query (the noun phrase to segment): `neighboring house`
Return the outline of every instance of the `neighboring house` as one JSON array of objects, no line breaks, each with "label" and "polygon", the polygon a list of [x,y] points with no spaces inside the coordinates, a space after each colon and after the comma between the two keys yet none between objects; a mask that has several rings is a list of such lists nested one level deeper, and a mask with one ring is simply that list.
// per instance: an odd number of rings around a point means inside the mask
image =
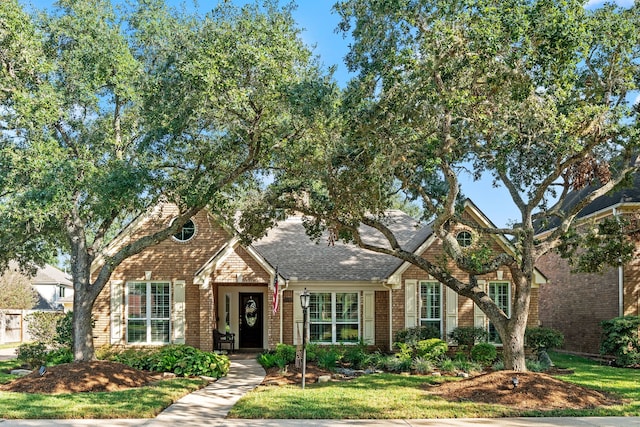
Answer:
[{"label": "neighboring house", "polygon": [[33,310],[56,310],[71,311],[73,307],[73,286],[70,275],[48,264],[43,267],[38,269],[36,275],[30,279],[33,288],[37,291],[39,298],[38,302]]},{"label": "neighboring house", "polygon": [[[601,273],[590,274],[582,273],[572,273],[567,261],[563,259],[556,253],[550,253],[541,258],[536,265],[548,278],[548,282],[540,287],[540,318],[542,326],[554,328],[562,332],[565,337],[564,350],[595,354],[599,353],[602,330],[599,322],[625,315],[640,316],[640,260],[636,255],[629,264],[608,268]],[[625,189],[600,197],[584,208],[575,219],[577,224],[598,220],[615,215],[640,215],[640,174],[636,179],[634,187]],[[584,198],[584,192],[593,190],[589,188],[571,194],[567,201],[567,206],[573,205]]]},{"label": "neighboring house", "polygon": [[[70,276],[57,268],[47,264],[44,267],[38,268],[35,275],[27,278],[30,282],[32,287],[36,292],[37,300],[35,305],[30,310],[12,309],[7,309],[3,311],[0,321],[0,344],[9,343],[17,343],[31,340],[28,331],[28,314],[38,311],[68,311],[72,309],[73,301],[73,288]],[[18,266],[14,264],[10,264],[10,268],[18,270]]]},{"label": "neighboring house", "polygon": [[[184,343],[207,350],[213,348],[213,330],[236,333],[236,347],[243,349],[274,348],[278,343],[297,344],[301,342],[303,316],[299,296],[306,289],[312,294],[309,315],[311,341],[322,343],[354,343],[360,340],[384,350],[390,350],[395,332],[401,329],[423,324],[437,327],[444,336],[458,326],[480,326],[490,328],[485,316],[469,299],[459,296],[416,267],[389,256],[375,253],[325,237],[318,242],[312,241],[306,234],[300,217],[291,217],[281,222],[262,239],[246,247],[218,224],[212,215],[202,211],[175,236],[128,259],[117,268],[95,304],[94,344],[136,345]],[[388,224],[404,247],[435,262],[442,262],[442,247],[429,226],[421,225],[400,211],[390,211]],[[132,223],[114,242],[115,248],[172,220],[175,210],[165,205]],[[488,292],[509,311],[512,289],[509,270],[504,269],[481,278]],[[538,274],[533,287],[529,325],[538,326],[537,289],[544,276]],[[471,202],[466,202],[466,217],[484,225],[491,223]],[[461,228],[458,237],[463,244],[475,245],[473,230]],[[365,241],[383,241],[381,235],[372,228],[362,228]],[[276,270],[278,275],[279,309],[274,313],[272,306]],[[498,251],[510,250],[507,242],[497,238],[488,242]],[[459,271],[460,279],[467,275]]]}]

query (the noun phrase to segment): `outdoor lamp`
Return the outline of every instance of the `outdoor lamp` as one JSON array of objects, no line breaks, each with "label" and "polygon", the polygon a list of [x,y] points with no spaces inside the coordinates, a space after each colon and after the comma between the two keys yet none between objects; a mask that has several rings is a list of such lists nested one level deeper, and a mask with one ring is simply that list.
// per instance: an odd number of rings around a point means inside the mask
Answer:
[{"label": "outdoor lamp", "polygon": [[303,320],[302,343],[302,350],[303,354],[302,367],[302,389],[306,388],[305,387],[306,378],[306,340],[307,318],[307,311],[309,307],[310,303],[310,294],[305,287],[300,297],[301,306],[303,310]]},{"label": "outdoor lamp", "polygon": [[307,290],[306,287],[303,292],[302,292],[300,296],[301,306],[304,310],[308,309],[310,304],[310,294]]}]

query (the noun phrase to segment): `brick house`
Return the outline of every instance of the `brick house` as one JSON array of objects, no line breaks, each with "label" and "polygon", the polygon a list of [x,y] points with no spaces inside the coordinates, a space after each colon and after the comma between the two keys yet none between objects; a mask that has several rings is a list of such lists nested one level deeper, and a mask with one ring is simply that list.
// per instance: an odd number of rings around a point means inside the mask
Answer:
[{"label": "brick house", "polygon": [[[306,288],[311,294],[309,335],[311,340],[320,343],[356,342],[360,340],[385,351],[391,348],[394,333],[401,329],[422,324],[437,327],[444,336],[455,327],[475,325],[490,328],[486,317],[469,299],[459,296],[416,267],[392,257],[367,251],[338,241],[312,241],[305,233],[301,217],[291,217],[282,221],[263,238],[247,247],[217,223],[213,216],[201,211],[175,236],[125,261],[114,272],[110,281],[96,301],[94,339],[96,345],[113,344],[124,345],[184,343],[207,350],[213,349],[213,330],[236,333],[236,347],[242,349],[274,348],[277,343],[297,344],[301,341],[302,325],[301,292]],[[434,261],[442,258],[442,244],[434,235],[430,226],[421,225],[400,211],[390,211],[388,220],[401,245]],[[140,218],[122,233],[115,244],[121,244],[140,233],[169,222],[176,212],[169,206],[161,206],[149,215]],[[505,269],[482,278],[489,294],[503,301],[508,312],[512,289],[509,271]],[[538,325],[537,304],[538,284],[545,279],[539,273],[533,290],[529,325]],[[482,224],[490,224],[488,219],[468,200],[465,216]],[[475,244],[473,230],[460,228],[458,236],[464,244]],[[492,238],[489,243],[498,251],[510,250],[507,241]],[[274,313],[272,305],[276,273],[278,277],[279,310]],[[362,229],[366,240],[383,239],[374,229]]]},{"label": "brick house", "polygon": [[[625,315],[640,316],[640,259],[636,256],[629,264],[606,268],[602,273],[572,273],[567,261],[563,259],[556,253],[549,253],[539,259],[536,266],[549,280],[540,286],[539,313],[542,326],[554,328],[562,332],[565,337],[564,350],[593,354],[599,353],[602,330],[599,322]],[[604,218],[616,215],[637,215],[640,210],[640,175],[636,180],[634,187],[620,190],[598,198],[583,209],[576,218],[578,224],[596,222]],[[592,190],[588,188],[570,195],[566,203],[571,204],[582,199],[583,192]]]}]

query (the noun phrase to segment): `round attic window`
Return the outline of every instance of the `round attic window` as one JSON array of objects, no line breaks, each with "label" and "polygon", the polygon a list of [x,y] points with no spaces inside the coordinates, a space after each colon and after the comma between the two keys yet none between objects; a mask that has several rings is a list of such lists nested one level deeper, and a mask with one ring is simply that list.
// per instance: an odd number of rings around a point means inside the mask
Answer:
[{"label": "round attic window", "polygon": [[173,235],[174,239],[180,242],[185,242],[190,240],[195,235],[196,229],[194,222],[192,220],[188,220],[177,233]]},{"label": "round attic window", "polygon": [[471,246],[472,242],[472,234],[468,231],[460,231],[456,236],[456,240],[457,240],[459,245],[464,248]]}]

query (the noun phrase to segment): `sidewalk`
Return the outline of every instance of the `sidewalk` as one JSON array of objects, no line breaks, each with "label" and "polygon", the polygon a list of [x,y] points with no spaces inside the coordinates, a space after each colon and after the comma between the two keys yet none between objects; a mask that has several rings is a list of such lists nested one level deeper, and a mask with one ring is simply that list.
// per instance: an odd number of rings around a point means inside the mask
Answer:
[{"label": "sidewalk", "polygon": [[321,427],[338,426],[397,426],[414,427],[437,426],[470,427],[484,426],[507,427],[545,427],[558,426],[581,427],[640,427],[640,417],[622,417],[526,418],[464,419],[412,420],[301,420],[225,419],[226,414],[244,394],[257,386],[264,377],[264,371],[253,355],[238,354],[231,357],[231,369],[228,375],[200,390],[186,396],[167,408],[154,419],[62,420],[0,420],[0,427],[90,427],[99,426],[122,427],[134,426],[161,427],[177,426],[184,427],[205,425],[210,426],[251,427],[257,426],[276,427],[315,426]]}]

